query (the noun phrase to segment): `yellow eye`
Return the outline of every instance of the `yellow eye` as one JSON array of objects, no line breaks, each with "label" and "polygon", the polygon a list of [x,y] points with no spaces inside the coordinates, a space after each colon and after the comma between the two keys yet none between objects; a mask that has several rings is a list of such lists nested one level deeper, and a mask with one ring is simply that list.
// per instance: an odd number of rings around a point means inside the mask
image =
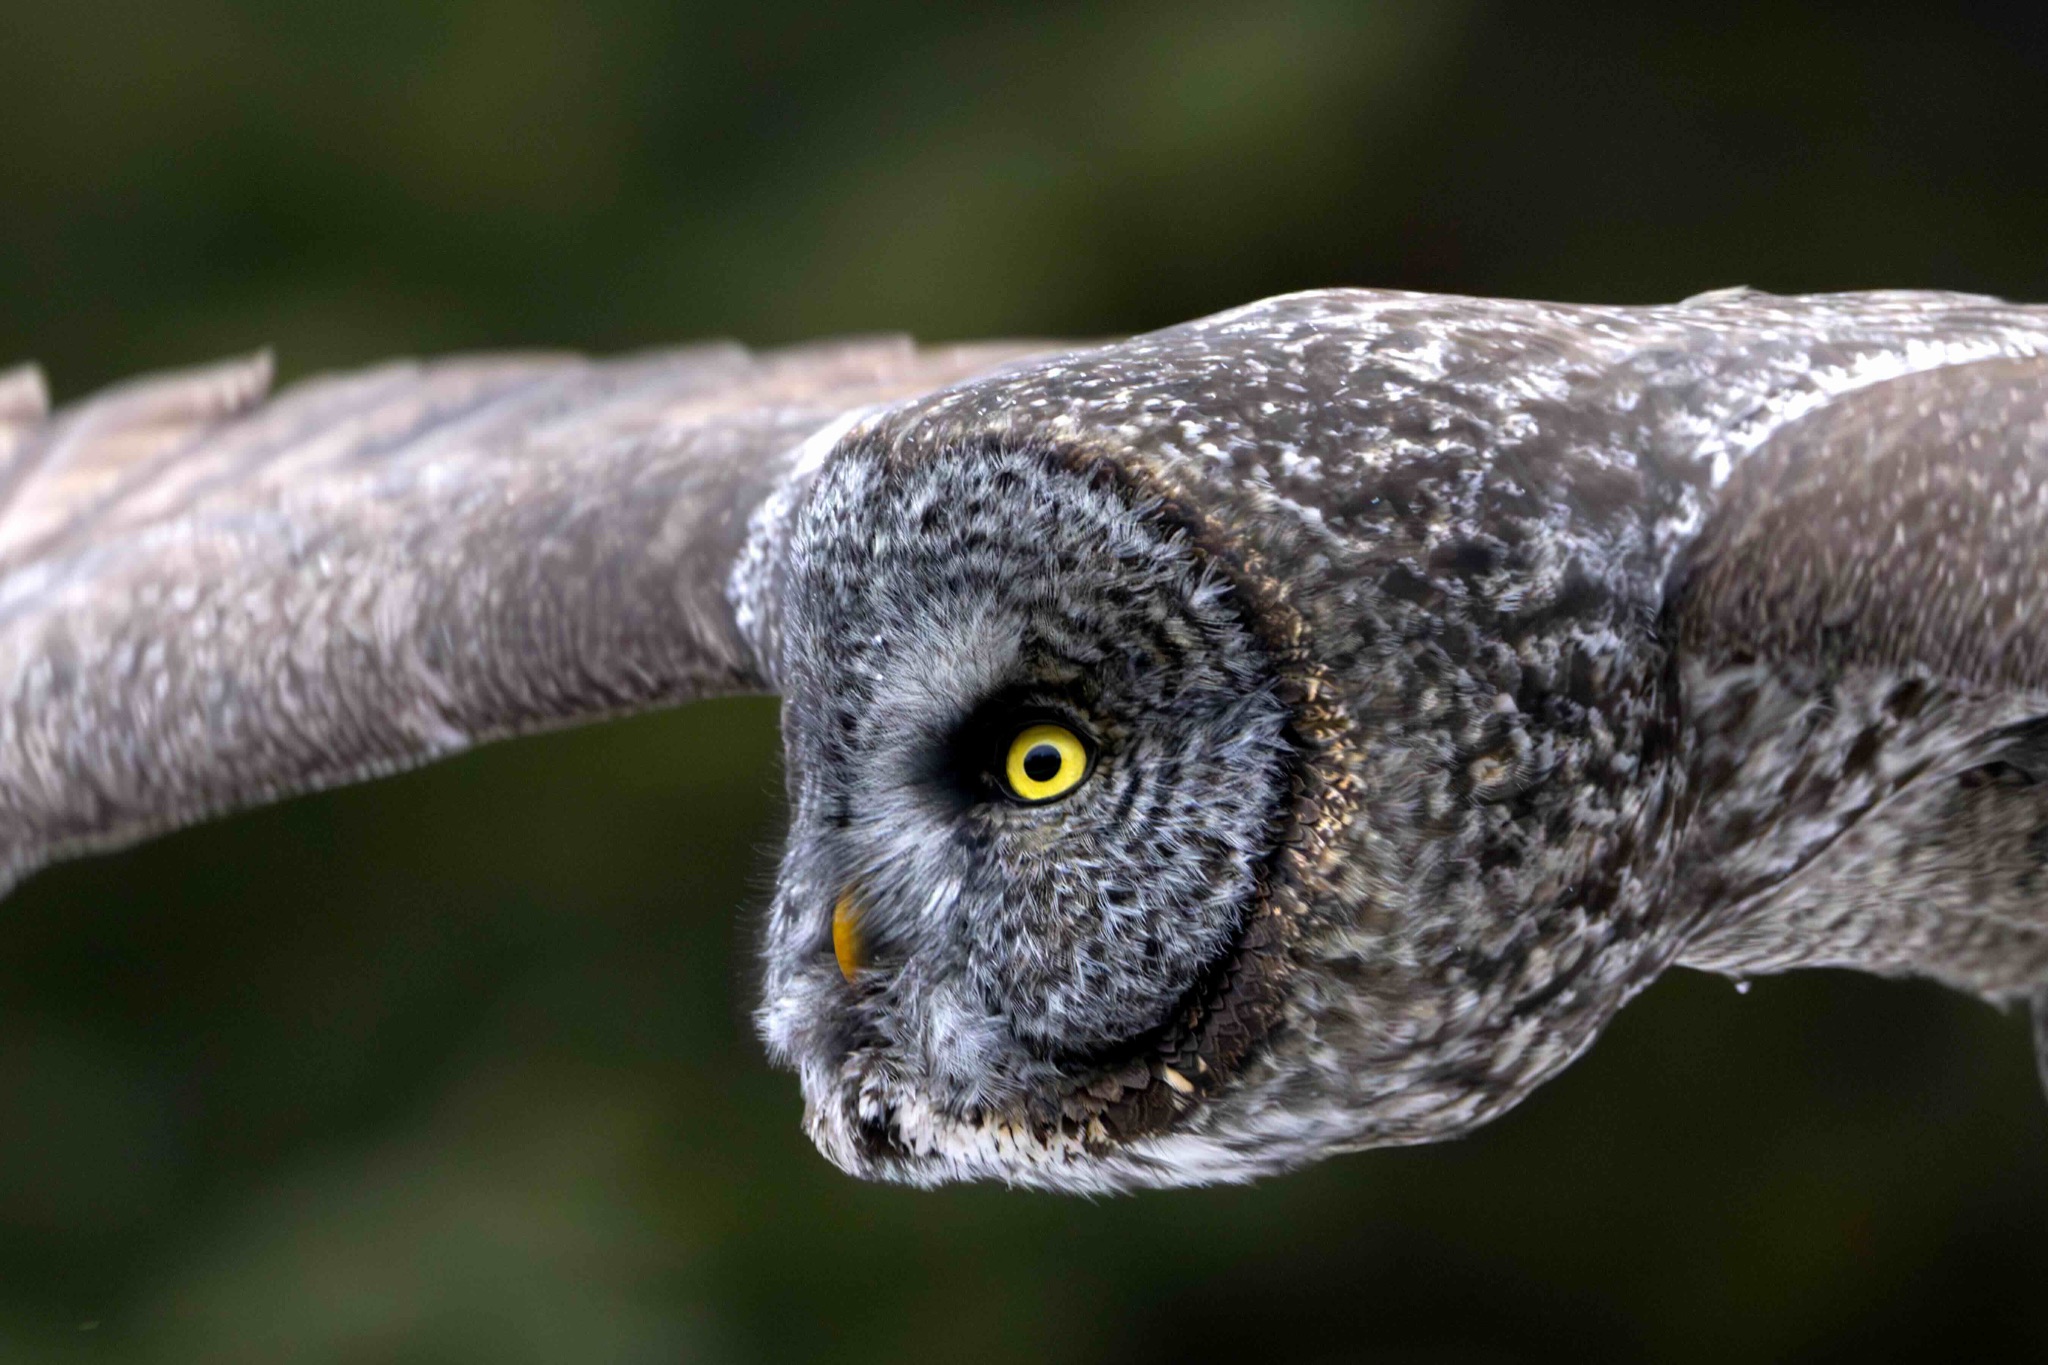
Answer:
[{"label": "yellow eye", "polygon": [[1067,728],[1052,724],[1035,724],[1024,729],[1010,742],[1004,774],[1012,794],[1027,802],[1044,802],[1067,794],[1087,776],[1088,752],[1080,738]]}]

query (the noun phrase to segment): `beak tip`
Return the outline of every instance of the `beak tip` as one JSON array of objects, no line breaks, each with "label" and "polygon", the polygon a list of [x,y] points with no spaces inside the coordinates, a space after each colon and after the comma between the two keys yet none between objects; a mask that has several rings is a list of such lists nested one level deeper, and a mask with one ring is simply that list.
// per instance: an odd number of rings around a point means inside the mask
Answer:
[{"label": "beak tip", "polygon": [[851,983],[864,963],[859,925],[860,911],[852,893],[849,889],[842,893],[835,904],[832,923],[832,938],[835,958],[844,978]]}]

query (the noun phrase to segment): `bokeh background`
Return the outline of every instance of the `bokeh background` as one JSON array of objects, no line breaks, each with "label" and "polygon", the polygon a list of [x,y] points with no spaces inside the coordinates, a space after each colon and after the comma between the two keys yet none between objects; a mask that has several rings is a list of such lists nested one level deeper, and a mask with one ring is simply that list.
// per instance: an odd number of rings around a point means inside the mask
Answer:
[{"label": "bokeh background", "polygon": [[[852,1183],[807,1147],[793,1079],[768,1070],[749,1027],[751,911],[763,900],[780,818],[772,703],[732,702],[490,749],[423,774],[288,805],[40,876],[0,908],[0,1360],[363,1362],[1304,1359],[2048,1358],[2048,1118],[2020,1021],[1925,987],[1822,974],[1734,985],[1679,972],[1630,1009],[1584,1063],[1479,1137],[1441,1148],[1358,1155],[1255,1187],[1081,1202],[981,1188],[918,1194]],[[1737,282],[1784,290],[1927,284],[2048,299],[2048,23],[2039,7],[1218,3],[951,9],[916,3],[673,3],[668,0],[351,0],[351,4],[6,0],[0,14],[0,359],[39,357],[67,396],[136,370],[274,344],[286,376],[408,352],[538,344],[612,351],[718,333],[765,345],[823,333],[903,329],[927,338],[1137,331],[1283,290],[1341,282],[1602,301],[1662,300]]]}]

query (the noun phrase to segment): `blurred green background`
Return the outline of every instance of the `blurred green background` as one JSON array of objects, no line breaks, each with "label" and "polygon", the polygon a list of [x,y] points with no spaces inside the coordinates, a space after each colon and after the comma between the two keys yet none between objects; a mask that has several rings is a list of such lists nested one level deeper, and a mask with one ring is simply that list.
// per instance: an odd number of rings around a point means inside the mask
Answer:
[{"label": "blurred green background", "polygon": [[[751,916],[769,883],[779,810],[772,703],[733,702],[491,749],[420,775],[289,805],[41,876],[0,908],[0,1360],[446,1361],[1387,1359],[2048,1357],[2048,1119],[2020,1021],[1928,988],[1829,974],[1731,985],[1679,972],[1630,1009],[1584,1063],[1480,1137],[1442,1148],[1357,1155],[1257,1187],[1083,1202],[975,1188],[922,1195],[852,1183],[803,1141],[794,1080],[767,1068],[749,1029]],[[353,4],[8,2],[0,19],[0,358],[39,357],[66,396],[132,371],[273,343],[287,376],[409,352],[532,344],[615,350],[721,333],[762,345],[830,332],[1101,334],[1153,327],[1278,291],[1339,282],[1611,301],[1665,299],[1736,282],[1786,290],[1929,284],[2048,299],[2048,19],[1950,8],[1711,6],[1712,24],[1637,5],[1205,3],[957,9],[905,3],[691,5],[638,0],[353,0]]]}]

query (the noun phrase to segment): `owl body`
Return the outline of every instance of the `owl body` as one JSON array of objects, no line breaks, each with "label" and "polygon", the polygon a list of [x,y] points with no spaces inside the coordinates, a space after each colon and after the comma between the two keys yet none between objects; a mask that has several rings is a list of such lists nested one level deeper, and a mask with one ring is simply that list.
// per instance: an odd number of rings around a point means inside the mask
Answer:
[{"label": "owl body", "polygon": [[[817,948],[837,884],[865,876],[859,853],[822,878],[786,877],[769,940],[765,1036],[803,1070],[814,1137],[850,1170],[922,1182],[973,1176],[1092,1188],[1256,1176],[1335,1148],[1435,1140],[1485,1122],[1577,1056],[1621,1005],[1675,961],[1738,974],[1820,962],[1929,973],[2008,999],[2048,976],[2048,903],[2036,895],[1981,963],[1951,961],[1923,894],[1954,869],[1922,856],[1916,879],[1873,866],[1889,849],[1944,846],[1971,822],[1948,809],[1962,788],[1923,781],[1931,768],[1975,769],[2005,729],[2042,713],[2039,691],[1991,694],[1921,665],[1849,669],[1763,661],[1688,624],[1726,596],[1699,547],[1752,456],[1798,419],[1862,388],[2048,344],[2039,316],[1985,301],[1902,294],[1807,301],[1734,291],[1663,309],[1595,309],[1328,292],[1280,299],[1097,352],[1030,365],[871,417],[843,435],[788,543],[796,557],[899,608],[874,662],[879,696],[955,657],[1007,657],[1020,627],[992,604],[993,590],[1058,595],[1092,671],[1147,628],[1120,615],[1131,558],[1185,546],[1177,601],[1206,570],[1247,631],[1212,647],[1236,669],[1199,722],[1212,754],[1281,754],[1185,771],[1168,745],[1124,740],[1116,752],[1172,789],[1109,845],[1143,849],[1148,830],[1212,815],[1227,858],[1189,832],[1152,866],[1164,904],[1124,925],[1099,900],[1095,851],[1062,832],[1044,850],[1087,871],[1083,885],[1034,889],[919,873],[922,945],[999,942],[1011,957],[1082,921],[1158,966],[1051,975],[1024,996],[1105,996],[1104,1019],[1027,1028],[957,1001],[947,1024],[926,1017],[951,975],[908,949],[875,969],[883,995],[850,991]],[[916,710],[854,691],[827,634],[855,614],[842,598],[791,593],[797,695],[833,697],[867,719]],[[2048,819],[2036,790],[1986,785],[1975,819],[2016,878]],[[811,864],[806,783],[847,760],[811,735],[822,719],[792,702],[793,863]],[[981,514],[972,555],[903,532],[917,510],[958,495]],[[976,674],[947,663],[941,691],[956,709],[1020,684],[998,664]],[[1046,915],[1045,929],[1006,936],[973,916],[1021,900]],[[1123,506],[1114,532],[1062,517],[1063,490]],[[992,589],[937,604],[928,587],[972,558]],[[1159,924],[1187,951],[1147,959],[1141,926]],[[987,847],[1006,880],[1041,851]],[[879,525],[918,549],[889,555],[868,546]]]},{"label": "owl body", "polygon": [[34,376],[0,383],[0,848],[10,870],[282,794],[416,763],[491,736],[750,686],[781,693],[791,828],[762,936],[762,1036],[801,1080],[811,1135],[847,1171],[917,1184],[985,1178],[1080,1192],[1251,1178],[1346,1149],[1455,1137],[1507,1109],[1585,1050],[1621,1006],[1673,964],[1743,975],[1821,964],[1931,977],[1999,1003],[2048,998],[2048,311],[1934,292],[1782,298],[1734,289],[1663,307],[1594,307],[1334,289],[1284,297],[1115,344],[938,349],[858,342],[759,357],[717,348],[626,361],[508,360],[391,368],[261,399],[247,366],[142,384],[47,420]]}]

